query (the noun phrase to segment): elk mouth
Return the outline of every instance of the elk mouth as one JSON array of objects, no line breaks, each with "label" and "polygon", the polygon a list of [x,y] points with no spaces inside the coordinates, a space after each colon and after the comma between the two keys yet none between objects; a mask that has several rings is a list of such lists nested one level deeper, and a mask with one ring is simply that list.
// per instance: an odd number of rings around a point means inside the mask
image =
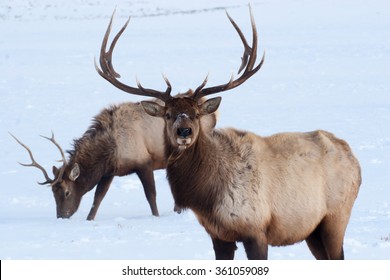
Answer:
[{"label": "elk mouth", "polygon": [[69,212],[71,211],[67,211],[60,214],[57,214],[57,219],[68,219],[73,215]]},{"label": "elk mouth", "polygon": [[177,140],[177,143],[180,150],[185,150],[191,143],[192,138],[185,138],[179,137],[175,140]]}]

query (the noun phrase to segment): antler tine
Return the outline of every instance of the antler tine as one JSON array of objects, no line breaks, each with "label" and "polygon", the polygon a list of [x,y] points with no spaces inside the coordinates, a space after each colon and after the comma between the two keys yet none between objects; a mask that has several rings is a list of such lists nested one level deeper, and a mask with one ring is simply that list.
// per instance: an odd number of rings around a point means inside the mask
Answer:
[{"label": "antler tine", "polygon": [[[248,59],[252,49],[248,44],[245,37],[242,32],[241,30],[233,19],[229,14],[227,11],[225,11],[228,18],[239,35],[242,42],[244,46],[244,53],[242,59],[241,57],[242,63],[238,71],[238,75],[241,72],[248,63]],[[253,19],[252,12],[251,14],[251,19]]]},{"label": "antler tine", "polygon": [[205,78],[201,85],[196,88],[195,93],[199,92],[200,91],[204,88],[208,81],[209,73],[208,73]]},{"label": "antler tine", "polygon": [[52,183],[52,185],[56,184],[58,181],[62,179],[65,169],[67,165],[67,162],[65,154],[61,147],[56,140],[55,141],[53,130],[52,132],[52,136],[50,137],[48,137],[41,135],[40,136],[48,140],[54,144],[57,147],[61,154],[62,158],[62,159],[57,162],[62,162],[63,164],[57,177]]},{"label": "antler tine", "polygon": [[[151,89],[147,89],[143,87],[138,79],[139,78],[136,78],[136,82],[139,89],[144,92],[149,94],[148,95],[148,96],[155,97],[160,99],[164,101],[168,101],[171,97],[170,94],[172,89],[171,84],[167,77],[163,75],[163,78],[166,84],[167,84],[167,88],[165,92],[161,92],[156,90]],[[158,97],[159,96],[161,97]]]},{"label": "antler tine", "polygon": [[52,136],[50,137],[45,136],[41,135],[40,135],[41,137],[46,139],[53,143],[58,149],[60,151],[62,158],[63,159],[59,160],[59,162],[63,162],[66,166],[67,163],[67,161],[65,155],[65,154],[61,147],[56,140],[55,141],[53,130],[52,132]]},{"label": "antler tine", "polygon": [[167,88],[165,92],[152,89],[143,88],[137,79],[137,87],[132,87],[125,84],[119,81],[120,76],[114,69],[112,63],[112,54],[114,50],[116,44],[120,37],[127,27],[130,20],[130,17],[114,38],[107,52],[107,45],[109,36],[111,32],[113,20],[115,15],[115,10],[114,10],[101,45],[100,56],[99,61],[100,69],[96,62],[96,57],[95,60],[95,68],[98,73],[105,79],[116,87],[125,92],[132,94],[151,97],[157,98],[165,102],[166,102],[173,98],[170,95],[172,87],[168,79],[164,75],[164,79],[167,85]]},{"label": "antler tine", "polygon": [[[116,44],[116,43],[121,35],[127,27],[130,20],[130,16],[118,33],[114,38],[110,46],[108,51],[106,51],[107,49],[107,45],[110,33],[111,33],[113,21],[115,15],[116,9],[114,9],[113,13],[110,19],[109,25],[108,26],[101,46],[100,55],[100,64],[104,72],[117,78],[120,78],[120,76],[114,69],[112,63],[112,56],[113,50]],[[97,68],[98,72],[101,70]],[[95,67],[97,67],[96,63],[95,62]]]},{"label": "antler tine", "polygon": [[250,58],[247,65],[247,69],[253,69],[257,56],[257,49],[258,41],[257,30],[253,14],[251,6],[249,4],[250,17],[252,29],[253,38],[252,39],[252,46],[253,47],[249,48],[250,54],[247,54],[245,50],[244,55],[250,56]]},{"label": "antler tine", "polygon": [[246,39],[241,30],[236,23],[226,11],[226,13],[229,20],[237,32],[244,46],[244,52],[242,58],[241,57],[242,62],[237,74],[240,74],[244,69],[244,72],[235,81],[233,75],[229,82],[225,84],[212,87],[204,88],[205,84],[204,83],[196,89],[193,98],[197,100],[207,95],[225,91],[232,89],[242,84],[259,70],[263,64],[265,56],[265,51],[259,64],[255,68],[254,66],[256,62],[257,56],[257,48],[258,42],[257,30],[251,6],[249,5],[250,14],[253,37],[252,47],[250,47]]},{"label": "antler tine", "polygon": [[28,151],[30,158],[32,161],[32,163],[30,164],[24,164],[19,162],[22,166],[31,167],[35,167],[41,170],[46,180],[47,181],[40,183],[39,181],[38,184],[43,185],[47,184],[51,184],[56,180],[51,179],[48,175],[46,171],[41,165],[36,162],[30,149],[23,143],[11,133],[9,132],[10,135],[23,147]]}]

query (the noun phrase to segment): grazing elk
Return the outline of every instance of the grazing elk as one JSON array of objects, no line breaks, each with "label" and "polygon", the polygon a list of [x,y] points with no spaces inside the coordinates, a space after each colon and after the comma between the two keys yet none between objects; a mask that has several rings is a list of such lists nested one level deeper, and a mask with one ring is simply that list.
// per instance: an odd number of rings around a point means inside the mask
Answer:
[{"label": "grazing elk", "polygon": [[[165,121],[165,148],[168,159],[167,175],[175,201],[178,206],[192,210],[211,237],[216,259],[233,259],[237,241],[243,243],[248,259],[268,259],[268,245],[277,246],[284,246],[305,240],[313,255],[318,259],[344,259],[343,242],[345,232],[361,181],[360,166],[347,143],[328,132],[321,130],[303,133],[282,133],[264,137],[234,128],[205,130],[200,120],[216,111],[221,101],[220,96],[203,102],[198,101],[205,96],[229,90],[242,84],[261,68],[264,57],[256,67],[257,33],[254,19],[250,8],[253,41],[250,47],[241,31],[229,15],[229,19],[238,33],[244,45],[245,50],[240,71],[245,70],[237,79],[231,79],[227,84],[206,88],[207,77],[191,97],[170,97],[171,85],[165,77],[167,88],[166,92],[143,88],[139,83],[137,88],[124,85],[119,81],[111,63],[111,57],[114,45],[127,23],[115,38],[108,54],[100,57],[100,68],[96,67],[101,76],[120,89],[131,94],[156,97],[164,102],[164,106],[155,102],[147,101],[141,102],[146,112]],[[106,42],[111,26],[111,22],[103,42]]]},{"label": "grazing elk", "polygon": [[[38,184],[44,185],[51,185],[56,203],[57,218],[69,218],[76,212],[80,204],[82,196],[91,190],[97,185],[92,206],[86,220],[94,220],[100,204],[108,190],[114,177],[136,173],[141,181],[144,189],[145,194],[153,215],[158,217],[159,213],[156,202],[156,191],[153,170],[166,168],[167,162],[164,149],[164,122],[145,113],[140,103],[127,102],[106,108],[93,119],[93,123],[81,138],[74,140],[73,150],[69,151],[70,157],[68,161],[62,149],[53,137],[43,137],[51,141],[59,150],[62,156],[62,165],[59,169],[53,166],[54,179],[50,178],[46,170],[36,162],[30,149],[14,136],[15,140],[29,152],[32,163],[21,165],[37,167],[43,172],[46,181]],[[215,114],[203,120],[203,124],[211,130],[215,126],[216,120]],[[175,206],[175,211],[181,210]]]},{"label": "grazing elk", "polygon": [[[86,220],[94,219],[100,204],[109,188],[114,176],[121,176],[136,172],[141,181],[153,215],[159,216],[156,201],[156,194],[153,170],[165,168],[166,163],[163,150],[158,146],[163,144],[162,137],[157,135],[163,135],[163,124],[144,113],[139,103],[124,103],[119,105],[104,109],[101,113],[94,118],[93,123],[80,139],[74,140],[74,149],[68,152],[71,157],[67,160],[61,147],[54,139],[54,134],[51,138],[45,137],[55,144],[62,154],[62,168],[53,167],[54,180],[50,178],[46,170],[35,161],[29,148],[13,136],[17,142],[27,149],[32,160],[32,164],[22,164],[26,166],[33,166],[41,169],[46,179],[41,185],[51,185],[56,203],[57,218],[69,218],[76,212],[80,204],[82,196],[92,189],[97,185],[92,206]],[[153,140],[146,135],[156,134]]]}]

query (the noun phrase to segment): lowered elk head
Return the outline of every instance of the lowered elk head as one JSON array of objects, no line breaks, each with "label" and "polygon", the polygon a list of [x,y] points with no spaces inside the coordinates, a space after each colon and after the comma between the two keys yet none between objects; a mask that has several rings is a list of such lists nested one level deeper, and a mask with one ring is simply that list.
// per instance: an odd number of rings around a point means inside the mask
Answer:
[{"label": "lowered elk head", "polygon": [[116,87],[127,93],[144,96],[153,97],[163,101],[164,105],[151,101],[142,101],[141,103],[146,112],[152,116],[164,118],[166,125],[166,133],[167,139],[172,147],[176,147],[179,151],[183,151],[195,143],[199,135],[201,127],[200,117],[213,113],[217,110],[221,100],[220,97],[210,99],[205,101],[205,96],[229,90],[234,88],[242,84],[260,69],[264,61],[264,54],[259,64],[255,65],[257,53],[257,32],[255,23],[252,12],[250,7],[250,15],[253,35],[252,46],[249,46],[241,30],[227,12],[228,18],[237,32],[244,46],[244,52],[241,65],[238,72],[240,74],[243,69],[245,71],[236,79],[232,76],[230,80],[225,84],[205,88],[208,78],[207,76],[202,84],[194,91],[190,91],[192,94],[184,96],[180,94],[172,98],[171,93],[172,88],[168,79],[163,76],[167,86],[166,91],[159,91],[152,89],[144,88],[137,79],[137,87],[133,87],[125,84],[119,81],[120,76],[114,69],[112,63],[112,55],[115,45],[129,23],[129,19],[114,38],[110,46],[107,51],[107,42],[111,31],[114,14],[112,16],[101,46],[99,64],[99,67],[95,60],[95,67],[98,73],[105,79]]},{"label": "lowered elk head", "polygon": [[30,156],[32,163],[28,164],[19,163],[24,166],[35,167],[41,170],[46,180],[43,182],[38,182],[38,184],[51,186],[56,203],[57,218],[70,218],[77,210],[83,194],[79,193],[79,188],[76,187],[76,181],[80,174],[80,166],[76,163],[72,164],[68,164],[63,150],[54,138],[54,133],[50,138],[43,136],[42,137],[52,142],[60,151],[62,158],[59,162],[63,163],[60,168],[53,166],[52,170],[54,177],[53,179],[50,178],[46,170],[41,165],[36,162],[30,149],[12,134],[10,135],[22,146],[27,150]]}]

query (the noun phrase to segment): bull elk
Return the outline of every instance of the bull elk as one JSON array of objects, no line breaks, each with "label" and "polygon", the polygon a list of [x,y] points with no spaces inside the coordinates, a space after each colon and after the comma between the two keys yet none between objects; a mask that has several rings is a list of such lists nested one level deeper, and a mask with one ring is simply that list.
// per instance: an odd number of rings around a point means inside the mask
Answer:
[{"label": "bull elk", "polygon": [[[62,158],[62,165],[59,169],[53,166],[54,179],[50,178],[46,170],[36,162],[29,148],[14,136],[15,140],[29,151],[32,163],[22,165],[37,167],[43,172],[46,181],[38,184],[51,186],[56,204],[57,218],[69,218],[76,212],[80,204],[82,196],[92,189],[97,185],[92,206],[86,220],[93,220],[101,203],[109,188],[114,176],[121,176],[136,172],[141,181],[153,215],[158,216],[159,214],[156,202],[156,193],[153,170],[165,168],[164,150],[159,146],[163,144],[163,123],[152,118],[146,114],[138,103],[124,103],[119,105],[104,109],[101,113],[94,118],[93,123],[80,139],[74,140],[74,149],[68,152],[71,157],[67,160],[63,151],[52,135],[49,139],[60,151]],[[147,134],[152,132],[157,136],[151,141]]]},{"label": "bull elk", "polygon": [[[228,83],[206,88],[207,77],[191,96],[183,97],[171,97],[171,84],[166,77],[167,88],[164,92],[145,88],[137,81],[138,87],[131,87],[120,82],[111,62],[111,56],[116,42],[127,26],[128,20],[115,38],[109,52],[100,54],[100,68],[96,67],[101,76],[118,88],[131,94],[155,97],[163,101],[164,105],[151,101],[140,102],[149,115],[163,119],[165,123],[165,150],[168,158],[167,175],[175,202],[179,207],[191,209],[212,239],[216,259],[233,259],[237,242],[243,243],[248,259],[268,259],[268,245],[277,246],[285,246],[305,240],[314,257],[318,259],[344,259],[343,240],[354,202],[357,196],[361,180],[360,166],[347,143],[328,132],[321,130],[303,133],[281,133],[266,137],[259,136],[253,133],[232,128],[205,130],[202,124],[202,119],[216,111],[220,104],[222,97],[215,97],[200,103],[202,97],[230,90],[242,84],[261,68],[265,56],[256,66],[257,42],[257,32],[253,15],[250,7],[250,16],[253,35],[252,46],[249,46],[241,30],[227,13],[228,18],[238,33],[245,48],[239,73],[244,70],[236,80],[232,77]],[[107,42],[112,22],[112,18],[103,41]]]},{"label": "bull elk", "polygon": [[[86,220],[94,220],[99,207],[111,184],[114,177],[136,173],[142,183],[147,200],[154,216],[159,216],[156,200],[156,190],[153,171],[159,169],[165,169],[167,162],[164,148],[164,124],[163,120],[149,116],[143,109],[140,103],[126,102],[103,109],[93,120],[92,124],[81,138],[74,140],[73,150],[68,151],[70,158],[66,159],[65,153],[54,137],[43,137],[51,141],[60,151],[62,166],[58,168],[53,166],[53,179],[49,177],[48,173],[41,165],[36,162],[30,149],[18,139],[11,134],[14,139],[27,150],[33,163],[21,165],[36,167],[42,171],[46,181],[38,184],[51,186],[55,198],[57,218],[70,218],[77,210],[83,196],[97,185],[92,206]],[[202,120],[204,126],[213,128],[216,122],[216,114]],[[175,211],[181,211],[176,206]]]}]

